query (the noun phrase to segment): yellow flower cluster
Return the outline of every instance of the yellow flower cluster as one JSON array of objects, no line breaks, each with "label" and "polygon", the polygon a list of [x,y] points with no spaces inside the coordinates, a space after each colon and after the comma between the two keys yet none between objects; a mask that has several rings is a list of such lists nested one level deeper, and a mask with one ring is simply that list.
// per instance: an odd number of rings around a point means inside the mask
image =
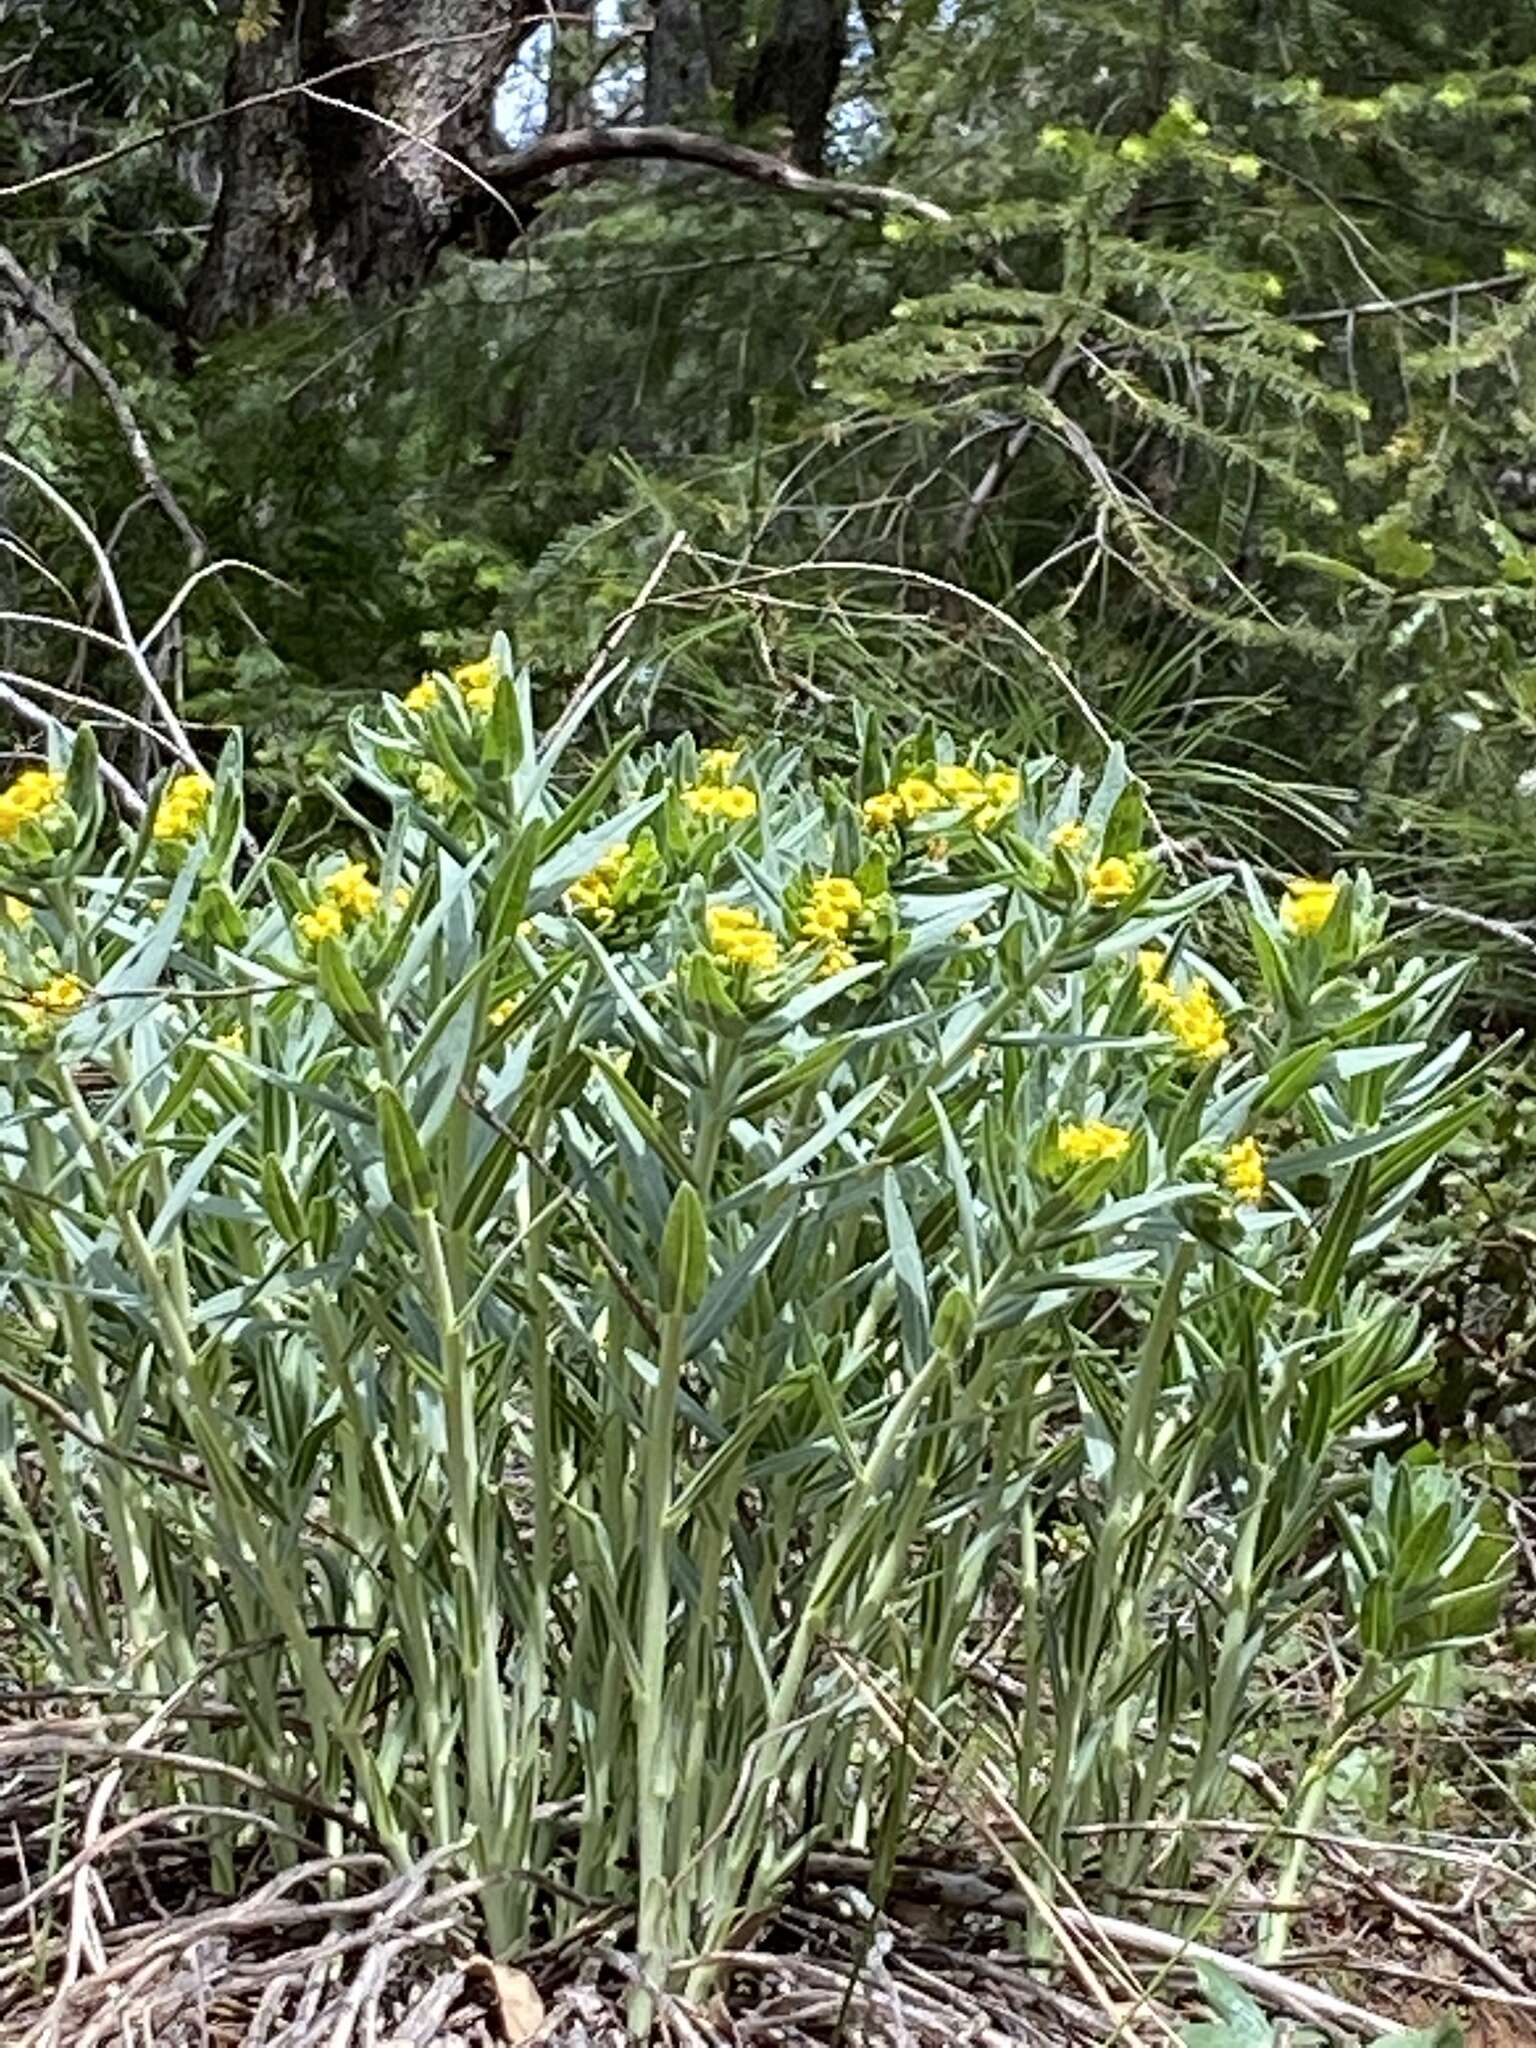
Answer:
[{"label": "yellow flower cluster", "polygon": [[685,787],[679,792],[681,801],[697,815],[734,822],[740,822],[755,816],[758,810],[758,800],[755,791],[742,785],[702,783]]},{"label": "yellow flower cluster", "polygon": [[34,990],[24,999],[12,1002],[7,1006],[20,1022],[28,1038],[35,1040],[46,1039],[58,1025],[82,1006],[88,993],[84,984],[73,973],[59,972],[50,977],[42,986]]},{"label": "yellow flower cluster", "polygon": [[755,909],[714,903],[705,911],[709,947],[718,958],[762,972],[772,971],[781,963],[778,937],[763,923]]},{"label": "yellow flower cluster", "polygon": [[430,804],[440,806],[446,804],[454,793],[453,779],[438,762],[425,762],[416,770],[416,788],[423,800]]},{"label": "yellow flower cluster", "polygon": [[59,802],[64,788],[64,777],[54,771],[35,769],[24,771],[0,794],[0,842],[14,838],[25,824],[41,818]]},{"label": "yellow flower cluster", "polygon": [[910,825],[925,814],[941,810],[958,809],[977,830],[988,831],[1020,800],[1021,780],[1016,771],[1001,769],[982,774],[965,764],[943,763],[936,765],[932,778],[912,775],[864,800],[862,808],[866,822],[874,829],[885,830],[898,825]]},{"label": "yellow flower cluster", "polygon": [[724,748],[706,748],[699,753],[699,781],[680,790],[680,801],[698,816],[740,823],[758,814],[758,800],[755,791],[736,783],[733,779],[742,757],[740,750]]},{"label": "yellow flower cluster", "polygon": [[379,886],[371,880],[365,862],[354,861],[344,864],[321,884],[319,899],[311,910],[300,915],[296,923],[300,935],[312,945],[345,936],[349,923],[357,923],[372,917],[380,906]]},{"label": "yellow flower cluster", "polygon": [[1257,1204],[1264,1194],[1266,1183],[1263,1151],[1257,1140],[1250,1136],[1237,1141],[1222,1154],[1221,1165],[1224,1185],[1239,1203]]},{"label": "yellow flower cluster", "polygon": [[498,670],[494,659],[489,657],[479,662],[460,666],[453,671],[453,679],[463,694],[467,707],[474,713],[488,715],[494,707],[498,678]]},{"label": "yellow flower cluster", "polygon": [[1063,851],[1070,856],[1079,853],[1087,842],[1087,827],[1080,820],[1071,820],[1056,827],[1050,834],[1049,842],[1053,850]]},{"label": "yellow flower cluster", "polygon": [[1183,994],[1178,993],[1163,976],[1165,956],[1151,949],[1138,954],[1143,999],[1187,1054],[1199,1060],[1218,1060],[1230,1052],[1225,1020],[1204,977],[1194,980]]},{"label": "yellow flower cluster", "polygon": [[[497,665],[492,657],[482,661],[459,666],[453,670],[453,681],[459,688],[469,710],[487,716],[494,706],[498,677]],[[429,671],[407,693],[404,700],[405,709],[422,714],[437,707],[441,695],[441,677]]]},{"label": "yellow flower cluster", "polygon": [[1133,893],[1137,885],[1137,876],[1134,868],[1130,862],[1118,856],[1111,856],[1095,864],[1089,869],[1086,879],[1089,896],[1095,903],[1106,904],[1118,901]]},{"label": "yellow flower cluster", "polygon": [[600,857],[597,863],[577,880],[566,893],[567,908],[597,929],[604,930],[613,924],[616,914],[614,899],[617,889],[632,864],[632,851],[629,842],[618,842]]},{"label": "yellow flower cluster", "polygon": [[816,970],[816,979],[828,978],[857,965],[857,956],[846,942],[848,932],[864,908],[864,896],[857,883],[850,877],[830,874],[813,881],[810,895],[798,918],[801,937],[821,947],[822,955]]},{"label": "yellow flower cluster", "polygon": [[214,1041],[215,1046],[222,1051],[233,1054],[242,1054],[245,1049],[245,1034],[242,1025],[236,1024],[228,1030],[216,1035]]},{"label": "yellow flower cluster", "polygon": [[1131,1145],[1131,1133],[1126,1128],[1097,1119],[1063,1125],[1058,1131],[1057,1146],[1063,1159],[1074,1165],[1094,1164],[1124,1157]]},{"label": "yellow flower cluster", "polygon": [[1287,933],[1295,938],[1316,935],[1328,922],[1340,893],[1339,885],[1332,881],[1297,877],[1289,881],[1279,907],[1280,922]]},{"label": "yellow flower cluster", "polygon": [[213,780],[203,772],[177,775],[168,786],[157,807],[152,824],[152,836],[157,841],[185,842],[193,839],[201,828],[214,790]]}]

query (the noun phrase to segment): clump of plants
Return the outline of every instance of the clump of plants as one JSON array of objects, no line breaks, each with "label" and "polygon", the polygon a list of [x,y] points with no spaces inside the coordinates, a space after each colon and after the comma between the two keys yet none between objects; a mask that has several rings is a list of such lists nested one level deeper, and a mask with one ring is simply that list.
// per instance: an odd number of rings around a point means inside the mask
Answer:
[{"label": "clump of plants", "polygon": [[[1334,1677],[1297,1802],[1312,1819],[1337,1758],[1405,1692],[1417,1660],[1493,1625],[1504,1555],[1450,1476],[1371,1479],[1352,1436],[1418,1383],[1426,1351],[1413,1311],[1372,1286],[1371,1263],[1476,1105],[1478,1074],[1446,1027],[1462,976],[1383,949],[1384,907],[1364,874],[1245,894],[1253,974],[1239,986],[1204,949],[1204,917],[1229,881],[1179,871],[1118,752],[1094,782],[1050,759],[1010,761],[926,727],[892,744],[870,726],[855,776],[815,783],[788,749],[675,746],[575,765],[589,691],[543,736],[501,640],[484,664],[425,680],[353,727],[354,772],[390,825],[339,814],[333,848],[302,866],[244,839],[239,745],[206,777],[168,777],[136,830],[103,807],[89,735],[53,734],[49,759],[0,796],[0,1540],[16,1677],[165,1694],[191,1683],[235,1709],[207,1738],[284,1812],[297,1794],[409,1861],[437,1847],[484,1876],[488,1937],[509,1950],[598,1898],[625,1907],[645,1980],[707,1990],[717,1956],[820,1842],[872,1850],[918,1830],[911,1747],[944,1753],[957,1786],[1000,1769],[1051,1870],[1082,1875],[1084,1822],[1195,1824],[1230,1804],[1229,1755],[1265,1711],[1264,1661],[1308,1612],[1334,1623]],[[984,1652],[1020,1676],[980,1710],[966,1674]],[[291,1853],[226,1824],[224,1866]],[[1127,1831],[1102,1866],[1111,1887],[1143,1850]]]}]

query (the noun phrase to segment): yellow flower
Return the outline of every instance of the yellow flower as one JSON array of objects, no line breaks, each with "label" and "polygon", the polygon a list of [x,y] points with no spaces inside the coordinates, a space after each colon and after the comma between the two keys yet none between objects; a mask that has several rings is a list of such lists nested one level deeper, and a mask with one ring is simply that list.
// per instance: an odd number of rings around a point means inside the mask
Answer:
[{"label": "yellow flower", "polygon": [[1131,1146],[1131,1132],[1123,1127],[1095,1119],[1063,1126],[1058,1130],[1057,1144],[1062,1157],[1074,1166],[1123,1158]]},{"label": "yellow flower", "polygon": [[1094,902],[1106,904],[1120,900],[1134,892],[1136,885],[1136,874],[1130,863],[1123,858],[1112,856],[1097,863],[1088,871],[1087,880],[1088,891]]},{"label": "yellow flower", "polygon": [[380,889],[369,877],[366,864],[359,860],[348,863],[325,879],[322,885],[323,895],[344,914],[358,920],[370,917],[377,911],[380,901]]},{"label": "yellow flower", "polygon": [[1263,1151],[1257,1140],[1250,1136],[1237,1141],[1221,1155],[1223,1184],[1239,1203],[1256,1204],[1261,1200],[1266,1186]]},{"label": "yellow flower", "polygon": [[922,777],[906,777],[896,785],[895,794],[908,821],[928,811],[943,808],[943,797],[934,783]]},{"label": "yellow flower", "polygon": [[312,945],[319,945],[323,940],[342,937],[345,927],[345,921],[341,910],[334,901],[323,899],[310,911],[301,914],[297,920],[297,928],[301,936]]},{"label": "yellow flower", "polygon": [[237,1024],[225,1032],[216,1035],[214,1042],[217,1048],[225,1052],[236,1054],[243,1053],[245,1049],[245,1036],[243,1027]]},{"label": "yellow flower", "polygon": [[87,992],[84,984],[74,974],[65,972],[54,975],[31,998],[32,1002],[45,1011],[56,1014],[66,1014],[77,1010],[84,1002]]},{"label": "yellow flower", "polygon": [[480,662],[461,665],[453,670],[453,680],[462,692],[467,706],[471,711],[482,714],[489,714],[494,705],[499,674],[497,664],[493,658],[488,657]]},{"label": "yellow flower", "polygon": [[1332,881],[1297,877],[1289,881],[1279,907],[1280,922],[1287,933],[1294,937],[1312,936],[1321,931],[1331,915],[1340,893],[1339,885]]},{"label": "yellow flower", "polygon": [[595,865],[579,878],[566,893],[566,907],[599,930],[605,929],[615,921],[614,897],[632,862],[630,842],[618,842],[602,855]]},{"label": "yellow flower", "polygon": [[1208,983],[1203,978],[1194,981],[1184,995],[1178,995],[1163,983],[1144,985],[1144,991],[1183,1050],[1197,1059],[1214,1060],[1225,1057],[1230,1050],[1224,1019],[1211,993]]},{"label": "yellow flower", "polygon": [[1167,961],[1166,952],[1155,948],[1140,949],[1136,956],[1136,963],[1143,985],[1143,993],[1150,1000],[1157,985],[1161,983]]},{"label": "yellow flower", "polygon": [[3,900],[4,915],[12,925],[23,928],[32,921],[33,911],[30,905],[23,900],[7,894]]},{"label": "yellow flower", "polygon": [[887,829],[896,824],[910,824],[925,813],[948,808],[965,807],[982,799],[984,791],[973,770],[942,763],[935,771],[934,779],[914,775],[906,777],[892,788],[865,799],[862,808],[866,822],[876,829]]},{"label": "yellow flower", "polygon": [[856,954],[842,942],[832,942],[825,947],[815,972],[815,979],[827,979],[852,968],[858,964]]},{"label": "yellow flower", "polygon": [[826,940],[841,939],[864,907],[863,893],[852,879],[844,876],[828,875],[813,882],[807,902],[800,915],[799,928],[803,936]]},{"label": "yellow flower", "polygon": [[1081,821],[1073,820],[1059,825],[1050,833],[1049,843],[1053,849],[1062,851],[1069,855],[1074,855],[1081,851],[1087,840],[1087,828]]},{"label": "yellow flower", "polygon": [[776,935],[765,925],[754,909],[715,903],[706,909],[706,927],[710,949],[718,958],[762,972],[770,971],[780,965],[780,946]]},{"label": "yellow flower", "polygon": [[22,1000],[11,1002],[6,1006],[19,1021],[27,1038],[38,1043],[45,1041],[62,1021],[81,1007],[90,991],[72,972],[57,973]]},{"label": "yellow flower", "polygon": [[39,819],[56,806],[64,791],[64,777],[55,771],[35,769],[22,772],[0,795],[0,842],[14,838],[26,823]]},{"label": "yellow flower", "polygon": [[822,900],[837,910],[851,914],[860,911],[864,906],[864,895],[857,882],[849,877],[830,874],[814,883],[815,894]]},{"label": "yellow flower", "polygon": [[978,801],[984,796],[984,784],[973,768],[963,764],[940,763],[934,768],[933,784],[944,796],[961,801]]},{"label": "yellow flower", "polygon": [[515,1011],[515,1002],[510,998],[502,1001],[493,1006],[488,1015],[488,1022],[493,1029],[499,1029],[510,1021]]},{"label": "yellow flower", "polygon": [[802,936],[815,940],[829,942],[840,940],[846,929],[847,921],[833,909],[812,903],[801,915],[799,927]]},{"label": "yellow flower", "polygon": [[724,819],[731,822],[739,822],[757,815],[758,801],[755,791],[742,785],[697,784],[680,790],[680,800],[697,815]]},{"label": "yellow flower", "polygon": [[856,964],[858,955],[845,943],[848,932],[865,908],[865,897],[857,882],[848,876],[829,874],[812,881],[808,898],[799,915],[798,932],[803,939],[824,949],[817,967],[816,978],[826,978]]},{"label": "yellow flower", "polygon": [[1005,815],[1017,807],[1021,791],[1021,779],[1014,770],[992,770],[985,776],[983,785],[987,801],[973,811],[972,822],[979,831],[989,831]]},{"label": "yellow flower", "polygon": [[437,705],[440,695],[439,679],[435,674],[427,673],[408,691],[404,699],[405,708],[412,712],[423,713],[432,709]]},{"label": "yellow flower", "polygon": [[157,807],[152,824],[152,836],[157,841],[189,841],[201,829],[214,788],[213,780],[201,771],[173,777]]},{"label": "yellow flower", "polygon": [[412,891],[402,883],[395,886],[391,893],[391,907],[397,913],[403,912],[410,906],[412,899]]},{"label": "yellow flower", "polygon": [[730,782],[742,758],[741,750],[724,748],[706,748],[699,753],[699,773],[701,782],[722,784]]}]

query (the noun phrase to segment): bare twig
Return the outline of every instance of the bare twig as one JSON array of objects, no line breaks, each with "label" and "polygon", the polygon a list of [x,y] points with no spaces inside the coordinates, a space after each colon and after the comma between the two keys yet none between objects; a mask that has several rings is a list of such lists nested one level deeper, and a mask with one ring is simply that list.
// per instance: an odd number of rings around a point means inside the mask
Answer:
[{"label": "bare twig", "polygon": [[81,338],[67,314],[41,285],[31,278],[10,249],[0,243],[0,282],[7,286],[25,310],[84,371],[98,387],[121,434],[134,467],[150,496],[183,540],[194,570],[208,558],[206,544],[170,489],[155,462],[141,426],[119,383],[104,361]]},{"label": "bare twig", "polygon": [[[986,512],[1036,432],[1039,424],[1036,419],[1027,419],[1014,425],[968,498],[950,542],[949,553],[952,562],[962,562]],[[1081,358],[1076,338],[1061,349],[1038,388],[1037,396],[1054,400]]]},{"label": "bare twig", "polygon": [[[28,723],[45,732],[55,729],[59,722],[53,715],[0,674],[0,701]],[[98,771],[104,783],[111,787],[130,816],[136,819],[142,817],[147,807],[143,799],[121,773],[110,763],[98,758]]]}]

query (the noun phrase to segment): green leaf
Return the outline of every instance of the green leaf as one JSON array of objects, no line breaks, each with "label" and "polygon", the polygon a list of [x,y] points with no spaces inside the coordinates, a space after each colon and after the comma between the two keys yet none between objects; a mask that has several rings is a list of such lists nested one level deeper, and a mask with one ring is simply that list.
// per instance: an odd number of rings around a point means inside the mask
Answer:
[{"label": "green leaf", "polygon": [[708,1230],[703,1205],[697,1189],[687,1180],[677,1188],[664,1226],[658,1269],[658,1303],[663,1313],[692,1312],[700,1306],[709,1282]]}]

